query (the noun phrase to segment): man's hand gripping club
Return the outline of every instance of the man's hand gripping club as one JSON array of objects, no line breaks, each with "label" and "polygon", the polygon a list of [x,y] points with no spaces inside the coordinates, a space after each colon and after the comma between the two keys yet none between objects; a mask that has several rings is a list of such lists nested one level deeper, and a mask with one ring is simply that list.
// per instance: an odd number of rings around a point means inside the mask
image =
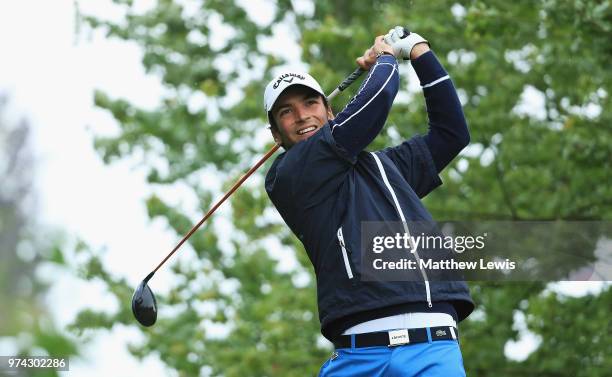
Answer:
[{"label": "man's hand gripping club", "polygon": [[429,50],[429,42],[419,35],[411,32],[407,29],[401,26],[397,26],[389,30],[389,31],[384,37],[385,42],[392,47],[394,54],[397,58],[401,58],[405,60],[413,60]]},{"label": "man's hand gripping club", "polygon": [[373,46],[366,50],[362,56],[356,59],[356,62],[359,67],[364,70],[367,71],[375,64],[378,57],[382,54],[386,53],[394,56],[397,58],[391,45],[387,44],[384,40],[384,36],[380,35],[375,38]]},{"label": "man's hand gripping club", "polygon": [[428,41],[416,33],[412,33],[402,26],[397,26],[389,30],[385,36],[376,36],[373,46],[366,50],[362,56],[356,59],[356,62],[360,68],[367,71],[376,63],[376,59],[382,54],[388,54],[393,55],[397,59],[412,60],[416,59],[424,53],[430,50]]}]

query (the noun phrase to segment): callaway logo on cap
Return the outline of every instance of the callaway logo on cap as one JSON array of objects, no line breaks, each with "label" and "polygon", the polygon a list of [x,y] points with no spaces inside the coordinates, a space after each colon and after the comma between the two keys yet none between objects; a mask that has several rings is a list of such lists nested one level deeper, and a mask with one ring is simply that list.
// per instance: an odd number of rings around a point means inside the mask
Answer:
[{"label": "callaway logo on cap", "polygon": [[273,89],[277,89],[281,82],[283,82],[292,83],[295,77],[296,78],[301,80],[305,80],[305,76],[301,75],[302,74],[290,73],[285,73],[280,76],[273,85]]},{"label": "callaway logo on cap", "polygon": [[302,85],[308,87],[325,96],[318,82],[310,75],[306,73],[295,71],[288,71],[280,74],[270,81],[266,87],[264,94],[264,107],[267,113],[272,109],[276,100],[284,90],[293,85]]}]

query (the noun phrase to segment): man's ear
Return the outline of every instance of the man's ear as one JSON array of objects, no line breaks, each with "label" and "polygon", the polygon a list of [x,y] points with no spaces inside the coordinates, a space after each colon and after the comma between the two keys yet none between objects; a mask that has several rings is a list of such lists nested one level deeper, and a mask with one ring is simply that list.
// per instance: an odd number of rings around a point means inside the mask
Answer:
[{"label": "man's ear", "polygon": [[331,106],[328,106],[327,108],[327,112],[328,120],[330,120],[334,119],[334,116]]},{"label": "man's ear", "polygon": [[282,142],[281,136],[278,130],[273,127],[270,127],[270,131],[272,135],[272,136],[277,144],[281,144]]}]

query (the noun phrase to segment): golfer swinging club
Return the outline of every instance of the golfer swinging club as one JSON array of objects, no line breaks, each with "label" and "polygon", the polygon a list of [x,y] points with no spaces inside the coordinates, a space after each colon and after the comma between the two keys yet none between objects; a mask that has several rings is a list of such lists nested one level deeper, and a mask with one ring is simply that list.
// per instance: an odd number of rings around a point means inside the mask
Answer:
[{"label": "golfer swinging club", "polygon": [[[265,89],[264,99],[273,137],[286,151],[277,157],[266,176],[266,191],[286,223],[304,245],[316,273],[319,316],[322,334],[335,345],[335,353],[321,368],[320,376],[465,376],[458,338],[457,322],[466,318],[474,308],[466,283],[461,281],[429,281],[425,273],[421,281],[362,281],[355,266],[360,259],[360,224],[364,221],[404,221],[431,220],[431,216],[419,200],[442,183],[438,174],[469,142],[468,128],[454,86],[424,38],[397,26],[386,35],[376,37],[373,44],[356,63],[368,73],[358,92],[335,118],[320,86],[314,78],[304,72],[284,72],[270,82]],[[409,59],[419,78],[426,100],[429,128],[427,135],[417,135],[399,145],[373,152],[364,151],[382,129],[399,86],[398,64],[396,59]]]}]

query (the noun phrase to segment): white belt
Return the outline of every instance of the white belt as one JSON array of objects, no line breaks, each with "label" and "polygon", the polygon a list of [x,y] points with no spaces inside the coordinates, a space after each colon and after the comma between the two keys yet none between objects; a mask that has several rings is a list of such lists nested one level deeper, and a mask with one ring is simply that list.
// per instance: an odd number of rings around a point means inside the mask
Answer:
[{"label": "white belt", "polygon": [[456,328],[457,324],[451,315],[444,313],[405,313],[368,321],[354,326],[346,330],[342,335],[356,334],[390,330],[397,329],[405,329],[431,327],[446,326],[451,326]]}]

